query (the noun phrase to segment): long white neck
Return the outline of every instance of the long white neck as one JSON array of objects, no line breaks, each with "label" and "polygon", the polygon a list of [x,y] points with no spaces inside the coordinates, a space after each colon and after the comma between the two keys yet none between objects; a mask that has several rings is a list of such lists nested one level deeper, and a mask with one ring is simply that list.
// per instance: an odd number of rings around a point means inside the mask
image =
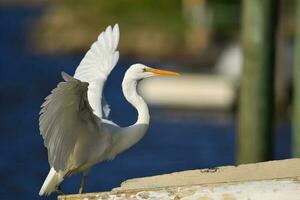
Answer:
[{"label": "long white neck", "polygon": [[140,95],[138,95],[137,90],[137,81],[134,79],[130,78],[130,76],[125,76],[122,83],[122,85],[123,93],[128,102],[133,105],[136,109],[138,113],[138,117],[136,123],[130,126],[123,128],[120,129],[120,132],[117,133],[115,139],[114,147],[111,152],[111,158],[123,151],[129,148],[138,142],[145,134],[148,128],[150,116],[149,118],[149,111],[147,105]]},{"label": "long white neck", "polygon": [[135,124],[149,124],[149,119],[150,119],[148,107],[144,100],[143,99],[137,92],[137,81],[133,79],[129,78],[125,75],[122,84],[123,93],[127,101],[133,106],[134,106],[137,111],[138,115],[138,116],[137,120]]}]

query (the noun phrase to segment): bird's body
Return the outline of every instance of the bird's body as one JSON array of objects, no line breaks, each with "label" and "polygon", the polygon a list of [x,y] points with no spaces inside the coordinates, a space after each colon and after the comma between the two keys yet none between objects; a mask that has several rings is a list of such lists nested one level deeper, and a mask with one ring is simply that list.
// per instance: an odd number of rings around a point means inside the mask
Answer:
[{"label": "bird's body", "polygon": [[107,119],[109,113],[109,109],[102,99],[102,93],[105,81],[118,60],[119,54],[116,49],[119,39],[119,29],[117,24],[113,29],[109,27],[104,32],[99,35],[98,39],[87,53],[76,70],[74,77],[62,73],[64,81],[59,83],[58,85],[46,99],[42,106],[40,114],[40,132],[44,139],[44,143],[48,150],[48,157],[51,169],[39,193],[41,195],[47,195],[56,190],[65,177],[81,172],[83,172],[83,178],[80,185],[80,192],[82,192],[86,177],[90,168],[94,165],[105,160],[110,160],[139,141],[147,131],[150,117],[147,105],[142,98],[136,91],[137,84],[139,80],[159,74],[172,75],[177,75],[177,73],[153,69],[141,64],[132,65],[127,71],[123,80],[122,87],[125,98],[136,108],[138,115],[136,123],[128,127],[120,127],[113,122]]}]

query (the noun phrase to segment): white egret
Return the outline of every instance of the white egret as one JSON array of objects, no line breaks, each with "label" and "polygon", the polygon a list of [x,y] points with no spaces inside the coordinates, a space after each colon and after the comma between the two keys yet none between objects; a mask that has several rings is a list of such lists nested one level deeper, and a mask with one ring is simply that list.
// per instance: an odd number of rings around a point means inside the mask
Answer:
[{"label": "white egret", "polygon": [[118,154],[129,148],[140,140],[144,135],[148,127],[150,118],[148,108],[142,97],[137,92],[136,88],[139,81],[145,78],[157,75],[178,75],[178,73],[151,68],[142,64],[134,64],[127,70],[122,83],[122,87],[124,95],[128,102],[136,108],[138,115],[136,123],[128,127],[120,127],[113,122],[107,119],[109,112],[108,106],[102,100],[102,93],[105,81],[117,62],[119,57],[119,53],[117,47],[119,40],[119,28],[117,24],[113,28],[107,27],[105,31],[100,34],[96,42],[93,43],[90,49],[86,54],[77,68],[73,77],[63,72],[62,75],[63,79],[45,100],[41,107],[39,123],[40,128],[40,132],[44,140],[44,144],[48,150],[48,158],[51,169],[42,186],[39,195],[48,195],[54,191],[59,191],[58,187],[65,177],[81,172],[84,172],[80,185],[79,193],[82,193],[85,182],[90,168],[94,165],[105,160],[111,160]]}]

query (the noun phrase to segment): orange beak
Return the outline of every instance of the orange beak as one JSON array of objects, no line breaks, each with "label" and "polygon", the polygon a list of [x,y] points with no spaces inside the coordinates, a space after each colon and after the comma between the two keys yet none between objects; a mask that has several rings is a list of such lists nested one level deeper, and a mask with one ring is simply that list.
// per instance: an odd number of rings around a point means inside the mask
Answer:
[{"label": "orange beak", "polygon": [[151,68],[146,68],[146,71],[149,72],[160,75],[168,75],[179,76],[180,74],[176,72],[164,70],[162,70]]}]

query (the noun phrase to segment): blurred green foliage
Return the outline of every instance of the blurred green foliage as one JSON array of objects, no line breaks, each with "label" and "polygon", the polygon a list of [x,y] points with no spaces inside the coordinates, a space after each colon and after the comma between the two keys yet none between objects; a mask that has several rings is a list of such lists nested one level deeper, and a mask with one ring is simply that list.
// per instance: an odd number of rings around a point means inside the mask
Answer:
[{"label": "blurred green foliage", "polygon": [[[196,46],[197,41],[185,42],[188,40],[199,40],[198,35],[192,33],[191,23],[192,19],[186,16],[184,5],[188,4],[191,5],[188,12],[198,12],[193,14],[194,16],[203,17],[202,9],[201,5],[204,5],[206,18],[209,22],[205,24],[203,32],[207,32],[217,39],[225,40],[236,35],[240,24],[240,0],[208,0],[204,1],[198,0],[122,0],[115,1],[100,0],[60,0],[48,8],[49,12],[40,24],[36,36],[40,49],[52,52],[66,52],[88,48],[90,41],[93,41],[97,34],[103,30],[108,25],[119,24],[122,34],[122,41],[120,45],[120,49],[133,54],[150,55],[166,55],[184,53],[188,51],[197,53],[192,46]],[[212,37],[208,37],[201,40],[210,40],[206,43],[210,44]],[[58,31],[60,34],[60,39],[54,36]],[[50,42],[56,39],[56,43]],[[212,16],[212,21],[208,20]],[[195,5],[195,9],[191,8]],[[199,24],[195,26],[201,27]]]},{"label": "blurred green foliage", "polygon": [[[90,41],[93,41],[97,34],[103,30],[108,25],[119,24],[122,34],[122,42],[119,49],[127,50],[124,52],[147,54],[167,54],[178,46],[184,45],[185,30],[186,25],[182,13],[182,0],[162,0],[158,1],[150,0],[121,0],[117,1],[95,0],[61,0],[49,7],[48,12],[38,25],[36,33],[38,48],[49,52],[67,52],[89,47]],[[55,44],[53,42],[54,36],[58,31],[60,34],[60,41]],[[59,39],[56,37],[56,41]]]},{"label": "blurred green foliage", "polygon": [[81,22],[85,24],[103,24],[101,23],[110,24],[119,23],[128,28],[135,27],[143,25],[151,24],[155,21],[156,26],[158,26],[163,29],[170,29],[173,31],[180,31],[182,28],[184,22],[182,18],[181,11],[181,0],[161,0],[157,1],[149,0],[125,0],[113,1],[85,0],[86,1],[78,0],[63,0],[62,5],[72,13],[76,13],[77,18],[78,22]]}]

